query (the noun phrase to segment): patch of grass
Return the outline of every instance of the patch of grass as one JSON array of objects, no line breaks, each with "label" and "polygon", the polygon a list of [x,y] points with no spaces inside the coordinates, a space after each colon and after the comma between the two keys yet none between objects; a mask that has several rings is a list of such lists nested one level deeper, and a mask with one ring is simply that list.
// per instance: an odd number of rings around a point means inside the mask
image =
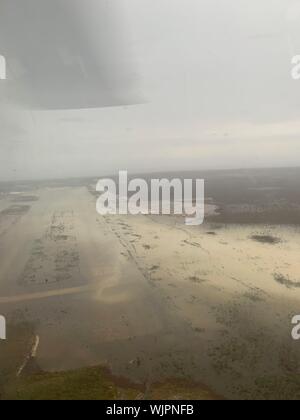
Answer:
[{"label": "patch of grass", "polygon": [[290,278],[279,273],[275,273],[274,276],[275,281],[280,284],[290,289],[293,288],[300,288],[300,282],[290,280]]},{"label": "patch of grass", "polygon": [[246,292],[244,295],[244,297],[248,299],[254,303],[256,303],[264,301],[264,299],[256,292],[257,293],[253,292]]},{"label": "patch of grass", "polygon": [[138,399],[175,400],[180,399],[215,400],[220,398],[204,386],[184,380],[171,379],[150,386],[135,384],[125,379],[115,377],[103,366],[84,368],[72,371],[48,373],[37,370],[24,370],[21,376],[17,378],[17,372],[32,348],[35,336],[34,327],[25,322],[9,326],[10,338],[6,341],[0,341],[0,400],[133,400]]},{"label": "patch of grass", "polygon": [[24,361],[25,357],[30,351],[34,338],[34,334],[32,326],[24,322],[25,323],[11,324],[8,325],[8,336],[6,341],[0,341],[0,400],[4,391],[3,388],[11,379],[16,377],[16,373]]},{"label": "patch of grass", "polygon": [[193,283],[198,284],[204,283],[207,281],[204,279],[202,279],[196,276],[191,276],[190,278],[189,276],[189,281]]},{"label": "patch of grass", "polygon": [[5,386],[4,391],[1,397],[2,400],[124,400],[137,400],[141,399],[158,400],[219,400],[221,398],[204,386],[177,379],[167,381],[151,385],[146,392],[144,386],[134,384],[122,379],[114,378],[104,367],[92,367],[73,371],[57,373],[40,373],[16,379]]},{"label": "patch of grass", "polygon": [[251,236],[251,239],[257,242],[265,244],[269,244],[273,245],[278,244],[282,241],[278,238],[274,237],[270,235],[255,235]]},{"label": "patch of grass", "polygon": [[203,400],[219,400],[224,399],[203,386],[199,384],[192,383],[188,383],[186,380],[177,380],[167,381],[162,383],[154,384],[147,397],[151,400]]},{"label": "patch of grass", "polygon": [[141,392],[140,388],[131,384],[118,385],[116,380],[113,380],[107,371],[101,367],[87,368],[74,371],[55,373],[40,373],[20,378],[10,382],[4,389],[4,393],[1,399],[10,400],[103,400],[105,399],[112,400],[121,399],[119,400],[136,399]]}]

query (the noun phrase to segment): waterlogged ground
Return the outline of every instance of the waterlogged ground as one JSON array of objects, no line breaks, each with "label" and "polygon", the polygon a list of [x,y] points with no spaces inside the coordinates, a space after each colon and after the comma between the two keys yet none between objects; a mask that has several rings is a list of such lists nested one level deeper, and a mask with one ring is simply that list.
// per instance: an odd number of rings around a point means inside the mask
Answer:
[{"label": "waterlogged ground", "polygon": [[299,343],[291,339],[291,321],[293,316],[300,313],[300,230],[297,226],[256,224],[225,224],[211,220],[201,227],[185,227],[182,219],[173,217],[129,216],[100,217],[95,210],[95,198],[86,185],[50,185],[2,193],[0,201],[0,312],[8,320],[8,340],[0,343],[0,385],[2,398],[59,398],[55,390],[59,386],[61,398],[191,398],[300,398],[299,374],[300,366]]}]

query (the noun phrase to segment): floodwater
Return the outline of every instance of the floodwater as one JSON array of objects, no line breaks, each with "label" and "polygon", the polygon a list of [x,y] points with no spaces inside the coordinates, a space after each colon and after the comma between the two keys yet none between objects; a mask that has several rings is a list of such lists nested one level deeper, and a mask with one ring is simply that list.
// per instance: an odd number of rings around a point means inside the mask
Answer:
[{"label": "floodwater", "polygon": [[34,332],[39,338],[39,346],[36,352],[36,364],[44,371],[59,371],[103,364],[109,367],[114,374],[145,384],[173,377],[187,379],[204,384],[218,394],[228,398],[258,398],[267,382],[272,396],[274,382],[284,383],[286,392],[294,393],[291,375],[299,373],[300,361],[299,343],[291,339],[292,317],[300,312],[300,289],[297,285],[300,275],[300,229],[297,225],[245,224],[223,224],[210,220],[201,227],[186,227],[178,217],[156,216],[99,216],[96,212],[94,195],[90,193],[91,184],[83,185],[51,185],[29,186],[18,191],[4,191],[0,200],[0,314],[6,316],[8,324],[25,322],[33,326]]}]

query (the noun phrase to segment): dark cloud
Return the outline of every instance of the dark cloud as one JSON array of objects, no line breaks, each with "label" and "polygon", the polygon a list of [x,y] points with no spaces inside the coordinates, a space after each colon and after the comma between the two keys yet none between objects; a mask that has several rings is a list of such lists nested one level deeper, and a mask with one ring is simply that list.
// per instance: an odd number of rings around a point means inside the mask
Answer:
[{"label": "dark cloud", "polygon": [[[299,114],[300,104],[300,83],[291,78],[291,60],[293,55],[300,54],[300,19],[299,2],[295,0],[161,0],[113,0],[106,2],[95,0],[35,0],[49,9],[46,18],[40,23],[36,16],[26,16],[26,5],[31,4],[34,0],[0,0],[0,6],[6,4],[6,13],[14,11],[10,18],[19,20],[17,26],[6,27],[11,36],[8,43],[14,54],[9,61],[13,68],[12,80],[6,82],[1,101],[12,106],[18,96],[25,103],[37,104],[46,108],[96,106],[131,102],[137,73],[142,97],[147,99],[141,105],[96,109],[32,112],[28,108],[15,114],[9,110],[9,123],[0,122],[2,139],[22,138],[23,142],[9,157],[15,161],[7,163],[3,160],[0,171],[3,177],[9,176],[8,167],[16,167],[18,177],[75,176],[112,173],[121,168],[136,172],[146,170],[189,169],[257,166],[294,166],[300,164],[297,138],[300,134]],[[95,2],[103,7],[103,13],[92,16],[90,6]],[[31,56],[43,57],[29,73]],[[86,23],[76,32],[79,4],[81,8],[80,17]],[[57,9],[63,5],[74,7],[69,15],[64,9]],[[29,18],[37,22],[27,33]],[[33,31],[42,35],[36,39],[31,38]],[[2,9],[0,16],[0,40],[3,17]],[[16,134],[16,127],[26,132]],[[12,8],[14,3],[19,5],[18,10]],[[25,36],[20,42],[20,34]]]}]

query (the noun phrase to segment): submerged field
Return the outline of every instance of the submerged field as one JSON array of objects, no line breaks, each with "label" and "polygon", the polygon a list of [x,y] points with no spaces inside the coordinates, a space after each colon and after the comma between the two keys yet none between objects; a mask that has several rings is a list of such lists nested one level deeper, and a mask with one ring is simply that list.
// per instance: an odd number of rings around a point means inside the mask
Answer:
[{"label": "submerged field", "polygon": [[[162,216],[100,216],[96,213],[93,183],[89,180],[2,187],[0,202],[0,313],[8,319],[8,340],[0,343],[0,399],[21,399],[182,398],[279,398],[298,399],[300,395],[298,375],[300,367],[299,343],[291,339],[292,317],[300,313],[300,228],[295,219],[284,219],[284,210],[289,206],[295,218],[298,197],[291,203],[293,193],[297,188],[296,182],[288,183],[291,176],[272,172],[257,179],[252,174],[247,188],[244,175],[230,175],[241,186],[239,203],[236,188],[234,196],[224,198],[216,180],[211,181],[207,201],[218,209],[215,214],[209,214],[202,227],[185,227],[182,218]],[[279,196],[277,185],[282,188],[286,183],[294,188],[290,196]],[[270,223],[265,219],[271,211]]]}]

